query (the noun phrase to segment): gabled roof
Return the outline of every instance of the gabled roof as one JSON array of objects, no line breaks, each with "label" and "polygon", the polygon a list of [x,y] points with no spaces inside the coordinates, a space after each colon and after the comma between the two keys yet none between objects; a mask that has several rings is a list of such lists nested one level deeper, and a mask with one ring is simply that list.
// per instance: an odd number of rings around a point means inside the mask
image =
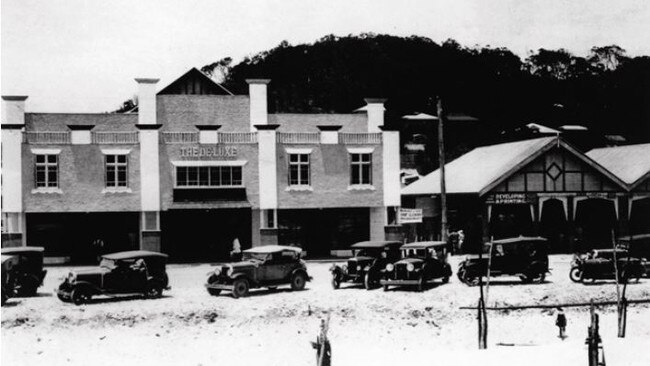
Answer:
[{"label": "gabled roof", "polygon": [[632,189],[647,178],[650,178],[650,143],[640,144],[612,147],[592,149],[586,155],[601,165],[606,168],[623,181]]},{"label": "gabled roof", "polygon": [[[156,94],[158,95],[173,94],[200,94],[223,95],[235,95],[224,87],[213,80],[202,72],[195,68],[191,68],[190,70],[172,82]],[[199,81],[201,88],[201,92],[192,93],[186,92],[178,92],[185,88],[185,83],[194,80]]]},{"label": "gabled roof", "polygon": [[[452,194],[468,193],[481,195],[485,194],[529,163],[555,146],[561,146],[578,158],[621,186],[626,189],[624,182],[607,170],[568,144],[558,137],[544,137],[533,139],[499,144],[477,148],[445,165],[446,192]],[[402,189],[402,195],[423,195],[440,194],[440,173],[439,169]]]}]

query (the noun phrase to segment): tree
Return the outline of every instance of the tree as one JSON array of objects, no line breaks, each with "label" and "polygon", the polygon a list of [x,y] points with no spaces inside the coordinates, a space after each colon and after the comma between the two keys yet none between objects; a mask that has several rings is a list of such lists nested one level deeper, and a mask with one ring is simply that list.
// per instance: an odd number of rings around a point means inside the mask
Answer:
[{"label": "tree", "polygon": [[226,57],[207,65],[201,67],[200,71],[207,75],[217,83],[223,83],[227,78],[231,69],[232,57]]},{"label": "tree", "polygon": [[630,59],[625,55],[626,51],[617,45],[608,45],[610,46],[595,47],[597,46],[591,48],[591,53],[588,60],[591,65],[603,71],[611,71],[615,70],[623,63]]}]

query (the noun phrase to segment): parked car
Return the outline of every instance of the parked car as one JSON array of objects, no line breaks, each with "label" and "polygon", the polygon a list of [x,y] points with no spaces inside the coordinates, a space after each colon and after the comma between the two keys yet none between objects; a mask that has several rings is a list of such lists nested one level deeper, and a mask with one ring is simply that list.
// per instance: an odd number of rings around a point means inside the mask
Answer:
[{"label": "parked car", "polygon": [[644,259],[645,277],[650,277],[650,232],[645,234],[637,234],[618,238],[618,243],[620,247],[628,249],[629,254],[633,257]]},{"label": "parked car", "polygon": [[4,305],[9,298],[14,296],[14,290],[9,281],[12,268],[16,265],[18,261],[18,257],[6,255],[1,255],[1,266],[2,296],[1,294],[2,300],[1,304]]},{"label": "parked car", "polygon": [[[627,249],[618,248],[616,249],[601,249],[593,250],[585,255],[576,255],[572,261],[569,275],[572,282],[583,282],[587,280],[595,281],[601,279],[616,279],[616,269],[618,269],[618,274],[619,282],[623,283],[634,278],[638,279],[644,275],[645,271],[645,260],[630,256]],[[613,260],[616,255],[616,261]]]},{"label": "parked car", "polygon": [[549,273],[547,239],[540,237],[527,237],[521,236],[492,241],[484,246],[484,255],[470,255],[459,264],[457,275],[462,282],[469,285],[475,285],[479,283],[479,278],[488,276],[488,266],[490,277],[503,276],[519,276],[520,280],[525,283],[536,281],[543,282],[548,271]]},{"label": "parked car", "polygon": [[162,296],[163,290],[169,290],[168,281],[166,270],[167,255],[162,253],[140,250],[126,251],[103,255],[97,268],[71,271],[56,291],[58,298],[65,302],[71,301],[78,305],[88,302],[93,296],[104,295],[112,297],[142,295],[151,298],[157,298]]},{"label": "parked car", "polygon": [[296,291],[303,290],[307,281],[311,280],[307,272],[305,262],[301,260],[302,250],[297,247],[273,245],[255,247],[242,252],[242,260],[238,262],[220,264],[210,274],[205,285],[209,294],[215,296],[219,295],[223,289],[232,292],[233,297],[238,298],[248,295],[250,288],[256,288],[267,287],[272,290],[282,285],[290,285],[292,290]]},{"label": "parked car", "polygon": [[8,278],[10,288],[16,296],[34,296],[39,288],[42,284],[47,272],[43,267],[44,248],[40,247],[14,247],[2,248],[1,254],[16,257],[16,263],[13,265]]},{"label": "parked car", "polygon": [[364,241],[352,245],[353,257],[348,259],[347,264],[340,265],[335,263],[330,269],[332,276],[331,284],[334,289],[339,289],[341,282],[363,283],[364,287],[369,290],[378,286],[381,278],[381,270],[385,268],[386,264],[396,262],[400,257],[400,248],[403,243],[396,241]]},{"label": "parked car", "polygon": [[400,247],[401,253],[401,259],[393,263],[388,263],[381,272],[382,276],[380,283],[386,292],[390,286],[417,286],[418,291],[422,291],[425,284],[430,283],[437,279],[442,279],[442,283],[447,283],[452,273],[451,267],[447,262],[447,243],[439,241],[430,241],[426,242],[416,242],[405,244]]}]

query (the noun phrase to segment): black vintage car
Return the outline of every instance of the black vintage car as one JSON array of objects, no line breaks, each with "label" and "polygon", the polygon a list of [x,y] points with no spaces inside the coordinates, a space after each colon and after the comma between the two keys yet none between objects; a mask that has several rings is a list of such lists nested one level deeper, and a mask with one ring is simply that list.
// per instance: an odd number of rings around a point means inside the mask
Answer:
[{"label": "black vintage car", "polygon": [[650,277],[650,232],[645,234],[637,234],[618,238],[618,243],[620,247],[628,249],[629,255],[633,257],[639,258],[644,260],[645,277]]},{"label": "black vintage car", "polygon": [[[612,249],[601,249],[593,250],[585,255],[576,255],[571,264],[571,268],[569,273],[570,279],[574,282],[583,282],[587,280],[595,281],[601,279],[616,279],[616,269],[618,269],[618,274],[619,282],[623,283],[631,279],[638,279],[644,275],[645,271],[645,260],[630,256],[627,249],[617,248],[616,250]],[[616,261],[613,260],[616,256]]]},{"label": "black vintage car", "polygon": [[488,276],[488,266],[490,277],[497,276],[519,276],[520,280],[525,283],[536,281],[543,282],[549,269],[548,264],[548,258],[547,239],[540,237],[520,237],[495,240],[483,247],[485,255],[471,255],[459,264],[457,275],[462,282],[469,285],[475,285],[479,283],[479,278]]},{"label": "black vintage car", "polygon": [[120,296],[126,296],[143,295],[150,298],[159,298],[164,290],[169,290],[168,281],[166,270],[167,255],[162,253],[140,250],[135,250],[102,255],[99,267],[86,270],[71,271],[56,291],[58,298],[65,302],[71,301],[78,305],[88,302],[93,296],[104,295],[113,297]]},{"label": "black vintage car", "polygon": [[36,294],[37,290],[42,284],[47,272],[43,267],[44,248],[40,247],[8,247],[1,250],[2,255],[12,256],[16,257],[16,263],[9,272],[8,279],[10,290],[16,296],[32,296]]},{"label": "black vintage car", "polygon": [[242,252],[242,261],[237,262],[220,264],[212,272],[208,273],[208,279],[205,285],[209,294],[215,296],[219,295],[223,289],[231,291],[234,299],[248,295],[250,288],[268,287],[273,290],[282,285],[290,285],[292,290],[296,291],[303,290],[307,281],[311,280],[307,273],[306,265],[300,258],[302,250],[297,247],[273,245],[255,247]]},{"label": "black vintage car", "polygon": [[4,305],[9,298],[14,296],[13,286],[12,288],[9,281],[10,277],[10,273],[13,267],[17,264],[18,260],[17,256],[2,255],[1,259],[2,291],[2,300],[1,304]]},{"label": "black vintage car", "polygon": [[418,291],[422,291],[425,285],[432,282],[437,279],[442,279],[442,283],[447,283],[452,274],[451,267],[447,262],[447,243],[439,241],[431,241],[427,242],[416,242],[405,244],[400,247],[402,258],[394,263],[389,263],[381,271],[382,278],[380,282],[386,292],[390,286],[416,286]]},{"label": "black vintage car", "polygon": [[353,257],[348,259],[347,264],[340,265],[334,264],[330,269],[332,276],[331,284],[334,289],[339,289],[341,282],[363,283],[364,287],[369,290],[378,286],[381,278],[381,270],[385,268],[386,264],[394,262],[400,258],[400,247],[403,243],[396,241],[364,241],[352,245]]}]

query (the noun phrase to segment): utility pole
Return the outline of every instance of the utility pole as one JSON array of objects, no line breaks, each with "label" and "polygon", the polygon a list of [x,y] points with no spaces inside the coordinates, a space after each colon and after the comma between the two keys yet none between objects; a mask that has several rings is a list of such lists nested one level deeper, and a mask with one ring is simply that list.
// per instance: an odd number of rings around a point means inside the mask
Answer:
[{"label": "utility pole", "polygon": [[446,201],[445,170],[445,160],[444,139],[443,135],[444,127],[444,114],[442,100],[439,96],[437,102],[438,130],[438,140],[440,175],[441,219],[441,240],[444,242],[448,242],[447,208]]}]

